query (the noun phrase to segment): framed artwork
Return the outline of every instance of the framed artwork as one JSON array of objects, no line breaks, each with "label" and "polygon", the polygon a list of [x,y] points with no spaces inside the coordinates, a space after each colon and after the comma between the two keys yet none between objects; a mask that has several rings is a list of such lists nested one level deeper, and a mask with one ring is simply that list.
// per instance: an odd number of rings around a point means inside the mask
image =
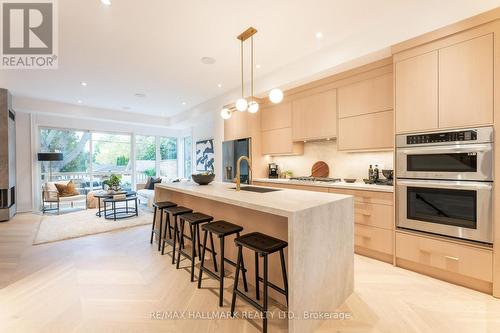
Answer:
[{"label": "framed artwork", "polygon": [[195,146],[196,152],[196,171],[210,171],[214,170],[214,162],[215,157],[214,152],[214,146],[213,139],[209,139],[207,140],[197,141]]}]

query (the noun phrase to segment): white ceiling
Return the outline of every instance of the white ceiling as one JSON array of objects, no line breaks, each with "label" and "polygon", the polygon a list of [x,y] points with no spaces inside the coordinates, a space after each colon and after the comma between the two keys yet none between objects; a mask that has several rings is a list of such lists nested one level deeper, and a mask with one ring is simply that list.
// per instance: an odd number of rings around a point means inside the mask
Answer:
[{"label": "white ceiling", "polygon": [[[325,60],[318,65],[318,55],[325,51],[325,57],[335,52],[343,55],[342,60],[358,57],[363,45],[370,45],[369,50],[386,48],[392,44],[496,7],[500,5],[500,0],[252,0],[113,0],[110,7],[103,6],[99,0],[59,0],[59,70],[0,71],[0,86],[8,88],[16,95],[76,104],[79,99],[87,106],[120,110],[127,106],[133,112],[162,116],[171,116],[234,89],[239,86],[239,43],[234,37],[249,26],[255,26],[259,31],[255,38],[256,60],[262,67],[256,71],[257,78],[269,77],[273,72],[286,72],[287,65],[297,64],[302,59],[316,59],[314,63],[303,62],[304,72],[293,70],[297,80],[308,71],[325,69],[332,64]],[[218,61],[213,65],[203,65],[199,59],[205,56],[213,57]],[[314,37],[319,30],[324,36],[320,42]],[[147,98],[136,98],[134,93],[145,93]],[[80,81],[88,82],[88,87],[81,87]]]}]

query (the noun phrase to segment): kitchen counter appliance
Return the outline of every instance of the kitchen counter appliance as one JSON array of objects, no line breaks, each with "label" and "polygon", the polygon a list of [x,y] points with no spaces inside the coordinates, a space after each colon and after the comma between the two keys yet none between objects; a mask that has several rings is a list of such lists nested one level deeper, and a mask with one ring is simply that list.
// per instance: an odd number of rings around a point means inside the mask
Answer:
[{"label": "kitchen counter appliance", "polygon": [[400,135],[396,136],[397,180],[397,227],[492,244],[493,240],[492,198],[493,194],[493,127],[479,127],[475,128],[418,134]]},{"label": "kitchen counter appliance", "polygon": [[279,178],[279,168],[277,164],[275,163],[269,163],[268,168],[268,177],[272,179],[276,179]]}]

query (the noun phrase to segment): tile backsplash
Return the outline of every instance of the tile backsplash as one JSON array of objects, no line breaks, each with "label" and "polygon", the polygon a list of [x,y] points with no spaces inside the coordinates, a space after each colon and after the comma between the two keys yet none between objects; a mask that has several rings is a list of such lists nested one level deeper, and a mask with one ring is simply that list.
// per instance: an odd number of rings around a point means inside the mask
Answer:
[{"label": "tile backsplash", "polygon": [[345,178],[356,178],[360,180],[367,177],[369,165],[378,165],[380,169],[393,169],[393,151],[379,152],[343,152],[337,150],[337,143],[335,139],[330,141],[322,141],[305,143],[304,150],[304,155],[296,156],[273,156],[271,160],[279,165],[280,171],[284,171],[288,170],[292,171],[294,176],[309,176],[311,172],[311,168],[314,163],[318,161],[323,161],[328,164],[330,171],[330,177]]}]

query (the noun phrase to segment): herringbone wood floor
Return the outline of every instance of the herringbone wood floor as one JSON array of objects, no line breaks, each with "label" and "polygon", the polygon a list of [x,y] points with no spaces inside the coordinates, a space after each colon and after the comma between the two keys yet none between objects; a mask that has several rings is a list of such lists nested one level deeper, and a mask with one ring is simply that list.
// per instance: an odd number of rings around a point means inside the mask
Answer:
[{"label": "herringbone wood floor", "polygon": [[[199,319],[155,320],[150,317],[153,312],[184,311],[229,311],[231,277],[227,279],[224,309],[217,306],[217,282],[206,278],[203,289],[198,290],[195,284],[189,282],[189,274],[185,269],[177,270],[170,264],[170,257],[160,255],[149,243],[149,227],[147,226],[37,246],[31,244],[41,216],[23,213],[10,222],[0,224],[0,332],[232,332],[259,332],[260,320],[236,319],[203,320]],[[352,318],[345,320],[329,320],[322,325],[320,332],[383,332],[387,333],[416,332],[500,332],[500,301],[490,296],[433,279],[366,258],[357,256],[355,269],[356,291],[339,311],[351,312]],[[277,319],[270,322],[270,332],[286,332],[286,321]],[[238,301],[238,311],[251,310],[243,301]]]}]

